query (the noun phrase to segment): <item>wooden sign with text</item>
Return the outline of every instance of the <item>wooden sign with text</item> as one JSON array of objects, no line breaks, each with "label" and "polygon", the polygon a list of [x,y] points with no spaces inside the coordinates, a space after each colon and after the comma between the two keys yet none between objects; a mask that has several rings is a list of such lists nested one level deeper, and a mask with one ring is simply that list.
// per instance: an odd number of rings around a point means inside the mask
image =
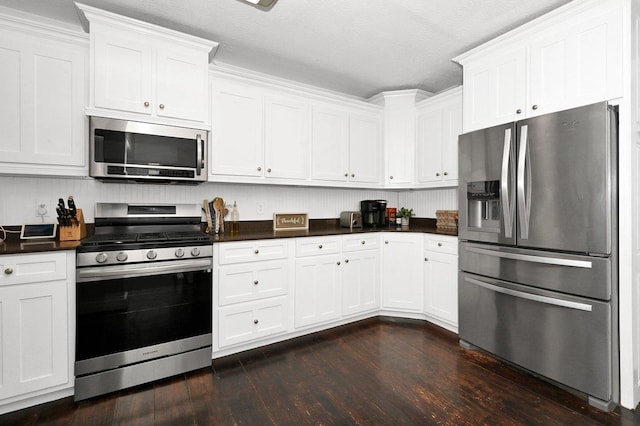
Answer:
[{"label": "wooden sign with text", "polygon": [[308,214],[304,213],[274,213],[273,220],[273,227],[274,231],[289,230],[308,230],[309,223],[308,220]]}]

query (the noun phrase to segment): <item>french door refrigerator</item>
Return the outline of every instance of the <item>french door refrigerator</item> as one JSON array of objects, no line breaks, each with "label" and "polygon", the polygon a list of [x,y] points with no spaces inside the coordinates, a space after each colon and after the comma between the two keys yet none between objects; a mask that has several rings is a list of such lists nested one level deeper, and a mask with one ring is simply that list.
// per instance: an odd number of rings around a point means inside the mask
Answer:
[{"label": "french door refrigerator", "polygon": [[477,347],[583,395],[593,406],[610,412],[619,400],[617,268],[617,108],[604,102],[463,134],[459,138],[459,334],[463,347]]}]

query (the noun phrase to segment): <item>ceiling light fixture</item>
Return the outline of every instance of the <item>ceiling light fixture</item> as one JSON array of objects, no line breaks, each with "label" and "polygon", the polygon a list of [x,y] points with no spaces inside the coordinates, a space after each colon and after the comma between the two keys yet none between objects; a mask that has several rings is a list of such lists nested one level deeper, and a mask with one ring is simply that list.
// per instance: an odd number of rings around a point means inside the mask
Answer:
[{"label": "ceiling light fixture", "polygon": [[245,1],[252,4],[262,7],[266,8],[271,6],[278,0],[243,0]]}]

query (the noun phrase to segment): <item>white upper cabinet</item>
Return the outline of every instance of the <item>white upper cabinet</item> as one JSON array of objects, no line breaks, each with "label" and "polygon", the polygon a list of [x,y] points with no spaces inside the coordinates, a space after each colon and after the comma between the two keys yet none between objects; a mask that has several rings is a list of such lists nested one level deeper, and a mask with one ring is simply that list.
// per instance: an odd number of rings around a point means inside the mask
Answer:
[{"label": "white upper cabinet", "polygon": [[395,91],[383,92],[372,100],[384,106],[384,144],[385,174],[384,183],[386,187],[403,188],[413,188],[415,180],[415,153],[416,131],[416,120],[415,107],[416,103],[428,97],[429,93],[418,90],[401,90]]},{"label": "white upper cabinet", "polygon": [[14,23],[0,19],[0,92],[2,99],[0,106],[0,173],[80,176],[87,175],[85,143],[86,120],[84,113],[85,101],[87,41],[79,37],[72,36],[63,31]]},{"label": "white upper cabinet", "polygon": [[304,98],[291,95],[276,93],[268,93],[265,99],[265,177],[269,178],[292,179],[304,180],[308,177],[309,145],[309,108],[308,101]]},{"label": "white upper cabinet", "polygon": [[417,131],[416,138],[416,149],[417,155],[416,173],[417,187],[433,187],[456,186],[458,182],[458,137],[462,130],[462,88],[459,87],[437,95],[418,104],[416,114]]},{"label": "white upper cabinet", "polygon": [[84,5],[77,4],[90,23],[91,53],[91,81],[88,114],[196,127],[206,127],[209,118],[208,101],[208,71],[209,53],[217,47],[217,43],[110,13]]},{"label": "white upper cabinet", "polygon": [[224,78],[214,75],[211,79],[211,90],[212,116],[210,181],[222,181],[264,183],[304,182],[309,176],[309,103],[305,98],[244,81]]},{"label": "white upper cabinet", "polygon": [[377,111],[362,110],[325,103],[315,102],[312,107],[312,179],[322,181],[347,182],[357,187],[359,183],[370,184],[376,184],[380,182],[381,124],[381,113]]},{"label": "white upper cabinet", "polygon": [[217,176],[234,176],[259,177],[263,176],[264,160],[264,114],[263,93],[253,86],[214,77],[211,82],[212,90],[212,122],[210,158],[210,179],[215,180]]},{"label": "white upper cabinet", "polygon": [[470,131],[520,119],[620,97],[623,92],[623,7],[618,1],[587,1],[571,3],[454,59],[463,65],[464,97],[464,132]]}]

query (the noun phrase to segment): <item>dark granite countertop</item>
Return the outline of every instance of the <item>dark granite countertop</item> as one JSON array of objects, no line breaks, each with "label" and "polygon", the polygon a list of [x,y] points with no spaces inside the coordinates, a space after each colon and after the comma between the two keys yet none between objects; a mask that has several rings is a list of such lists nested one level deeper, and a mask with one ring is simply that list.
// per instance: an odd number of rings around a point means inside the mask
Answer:
[{"label": "dark granite countertop", "polygon": [[[272,231],[272,221],[268,220],[262,221],[241,221],[238,235],[231,236],[227,225],[225,234],[211,235],[211,242],[228,242],[267,239],[304,237],[335,235],[347,235],[376,232],[401,232],[426,233],[451,236],[457,236],[457,231],[449,231],[439,230],[436,226],[436,220],[429,218],[412,218],[408,228],[398,228],[394,226],[386,227],[349,229],[340,227],[338,219],[310,219],[308,231]],[[0,254],[18,254],[66,250],[74,250],[80,245],[81,241],[34,240],[26,241],[21,241],[16,233],[7,234],[7,238],[0,246]],[[88,225],[90,236],[92,232],[92,226]],[[16,227],[4,227],[10,230],[16,230]]]}]

